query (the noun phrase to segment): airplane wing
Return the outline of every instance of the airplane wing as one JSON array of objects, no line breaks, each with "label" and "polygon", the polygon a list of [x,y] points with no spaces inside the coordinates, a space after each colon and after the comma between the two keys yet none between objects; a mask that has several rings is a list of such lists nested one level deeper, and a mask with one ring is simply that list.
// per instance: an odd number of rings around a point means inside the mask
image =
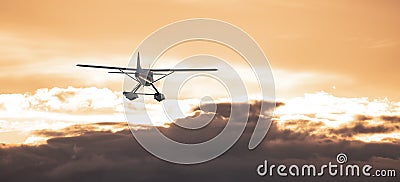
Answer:
[{"label": "airplane wing", "polygon": [[150,69],[150,71],[157,72],[157,71],[161,72],[165,71],[163,72],[170,71],[175,71],[173,72],[178,71],[186,72],[191,71],[216,71],[219,69],[211,68],[205,68],[189,69],[181,69],[177,68],[179,69]]},{"label": "airplane wing", "polygon": [[134,68],[118,67],[106,66],[90,65],[81,64],[77,64],[76,66],[83,67],[98,68],[107,69],[111,69],[124,70],[128,70],[134,71],[138,70]]},{"label": "airplane wing", "polygon": [[[171,71],[175,72],[177,71],[181,72],[198,71],[216,71],[219,69],[211,68],[205,68],[185,69],[181,69],[177,68],[179,69],[146,69],[144,70],[149,70],[155,72],[166,72]],[[78,64],[75,66],[83,67],[98,68],[107,69],[111,69],[124,70],[137,71],[137,69],[133,68],[120,67],[104,66],[92,65]],[[112,71],[111,73],[113,73]]]}]

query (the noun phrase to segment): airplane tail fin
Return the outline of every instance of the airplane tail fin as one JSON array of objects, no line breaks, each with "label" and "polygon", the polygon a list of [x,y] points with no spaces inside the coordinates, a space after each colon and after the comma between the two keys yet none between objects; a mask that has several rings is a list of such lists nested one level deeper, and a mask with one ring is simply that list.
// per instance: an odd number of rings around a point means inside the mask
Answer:
[{"label": "airplane tail fin", "polygon": [[137,60],[137,65],[136,69],[141,70],[140,57],[139,53],[138,51]]}]

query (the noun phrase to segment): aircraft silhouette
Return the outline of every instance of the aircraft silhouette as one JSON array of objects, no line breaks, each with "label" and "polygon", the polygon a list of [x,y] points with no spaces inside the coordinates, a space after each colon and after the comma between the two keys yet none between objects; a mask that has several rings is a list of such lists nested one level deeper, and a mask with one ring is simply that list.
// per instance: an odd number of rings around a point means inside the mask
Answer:
[{"label": "aircraft silhouette", "polygon": [[[138,51],[137,60],[137,68],[122,67],[102,66],[94,65],[78,64],[75,66],[83,67],[98,68],[119,70],[117,71],[112,71],[107,73],[117,73],[126,75],[137,82],[136,86],[130,91],[123,91],[123,95],[129,100],[133,100],[137,99],[141,95],[153,95],[155,100],[160,102],[165,99],[164,94],[160,93],[154,85],[154,83],[162,79],[175,72],[201,71],[216,71],[219,69],[211,68],[187,69],[184,68],[180,69],[152,69],[154,68],[148,69],[142,68],[140,62],[140,56]],[[141,87],[146,87],[150,86],[155,89],[155,93],[137,93],[137,90]],[[160,75],[160,78],[154,79],[154,75]]]}]

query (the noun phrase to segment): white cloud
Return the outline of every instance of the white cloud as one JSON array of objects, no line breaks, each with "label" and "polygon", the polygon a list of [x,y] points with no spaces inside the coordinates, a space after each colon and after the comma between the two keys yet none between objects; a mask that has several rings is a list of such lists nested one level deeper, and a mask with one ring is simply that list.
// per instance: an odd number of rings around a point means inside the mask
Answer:
[{"label": "white cloud", "polygon": [[[27,133],[37,130],[47,129],[54,130],[61,129],[76,124],[81,124],[103,122],[125,122],[124,108],[122,94],[106,88],[97,88],[93,87],[85,88],[73,88],[75,87],[61,88],[56,87],[49,89],[38,89],[35,93],[15,94],[0,94],[0,135],[2,136],[0,142],[5,142],[10,141],[9,136],[5,137],[6,133],[12,132],[19,133],[25,137],[20,139],[30,143],[41,139],[30,137],[26,138]],[[185,117],[185,115],[180,115],[170,118],[164,113],[164,109],[169,111],[175,112],[176,109],[171,108],[166,105],[166,107],[155,101],[150,97],[144,100],[146,104],[140,101],[127,101],[128,116],[134,118],[134,124],[143,124],[145,119],[149,114],[154,125],[162,125],[175,119],[179,116]],[[194,100],[180,102],[181,106],[185,114],[190,113]]]},{"label": "white cloud", "polygon": [[[40,140],[36,138],[29,138],[28,133],[37,130],[55,130],[67,127],[76,124],[81,124],[103,122],[125,122],[124,108],[122,94],[119,92],[114,92],[106,88],[101,89],[93,87],[85,88],[76,88],[72,87],[64,88],[55,88],[49,89],[38,89],[35,93],[15,94],[0,94],[0,128],[1,142],[14,141],[17,136],[12,139],[10,133],[21,133],[20,142],[30,142]],[[400,102],[393,102],[386,99],[350,98],[337,97],[324,92],[319,92],[289,99],[281,99],[286,105],[278,107],[275,113],[281,126],[284,126],[284,123],[301,119],[324,123],[316,132],[322,132],[327,129],[337,128],[355,120],[355,116],[362,115],[370,116],[376,119],[375,125],[381,124],[379,117],[383,115],[392,116],[400,116]],[[193,114],[191,109],[200,105],[201,100],[193,99],[179,100],[178,105],[174,105],[174,100],[166,100],[161,103],[155,101],[150,97],[146,97],[142,100],[128,101],[125,102],[128,109],[127,114],[130,119],[130,124],[144,124],[149,116],[153,125],[162,125],[176,119],[186,117]],[[398,133],[389,133],[387,134],[380,134],[379,138],[398,136]],[[229,99],[218,98],[215,102],[229,102]],[[299,124],[295,126],[302,128]]]},{"label": "white cloud", "polygon": [[[92,87],[88,88],[76,88],[72,87],[64,88],[55,88],[49,89],[38,89],[35,93],[15,94],[0,94],[0,120],[1,122],[0,133],[13,132],[18,131],[26,133],[34,130],[49,129],[60,129],[71,125],[78,124],[98,122],[121,122],[125,121],[123,113],[123,108],[121,94],[107,89],[100,89]],[[2,138],[2,142],[8,139]]]},{"label": "white cloud", "polygon": [[[345,127],[351,127],[356,121],[358,116],[365,116],[373,119],[366,119],[369,121],[361,121],[364,127],[378,126],[385,127],[385,122],[379,117],[384,116],[400,116],[400,102],[394,102],[387,99],[370,99],[366,97],[356,98],[337,97],[324,92],[320,92],[312,94],[306,94],[302,97],[297,97],[290,99],[282,99],[281,101],[285,103],[285,105],[277,108],[275,113],[278,118],[278,122],[281,127],[288,127],[285,123],[294,122],[301,120],[308,120],[316,124],[322,124],[315,128],[314,134],[326,134],[328,130],[337,129]],[[398,138],[400,130],[384,133],[377,133],[373,134],[369,133],[363,134],[355,134],[354,139],[358,139],[367,142],[376,141],[380,141],[386,138]],[[292,124],[291,128],[285,128],[294,130],[305,129],[301,122]]]}]

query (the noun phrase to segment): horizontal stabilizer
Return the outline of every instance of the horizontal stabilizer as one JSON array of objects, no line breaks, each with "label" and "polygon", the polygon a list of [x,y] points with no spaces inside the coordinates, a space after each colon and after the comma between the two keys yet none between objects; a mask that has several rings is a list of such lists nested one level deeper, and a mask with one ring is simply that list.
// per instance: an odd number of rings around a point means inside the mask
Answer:
[{"label": "horizontal stabilizer", "polygon": [[111,73],[124,74],[135,74],[137,72],[109,72],[107,73]]}]

